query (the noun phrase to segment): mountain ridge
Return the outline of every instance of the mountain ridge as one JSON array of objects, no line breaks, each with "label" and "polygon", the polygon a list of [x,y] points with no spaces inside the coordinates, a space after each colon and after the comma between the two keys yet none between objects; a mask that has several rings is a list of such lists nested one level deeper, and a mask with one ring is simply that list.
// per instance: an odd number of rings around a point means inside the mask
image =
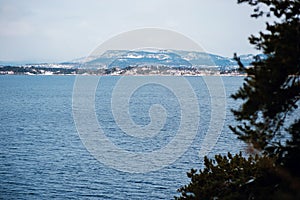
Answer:
[{"label": "mountain ridge", "polygon": [[[132,51],[126,50],[108,50],[100,56],[93,56],[78,58],[74,59],[70,61],[57,63],[48,63],[18,64],[18,62],[13,62],[12,65],[31,66],[56,67],[54,66],[61,67],[71,68],[69,67],[78,68],[105,68],[109,69],[114,68],[119,68],[123,69],[127,67],[152,66],[164,66],[172,68],[201,68],[216,67],[222,71],[226,70],[230,70],[238,68],[237,62],[232,58],[230,58],[210,53],[193,51],[175,50],[137,50]],[[240,55],[241,62],[246,66],[249,66],[254,60],[255,55],[252,54]],[[9,63],[0,61],[0,66],[9,65]],[[264,54],[257,55],[262,58],[266,58]]]},{"label": "mountain ridge", "polygon": [[[172,68],[182,67],[183,68],[207,68],[211,67],[217,68],[222,71],[237,69],[238,65],[236,61],[232,58],[225,57],[214,54],[203,52],[190,51],[176,50],[163,50],[151,51],[141,50],[137,51],[117,50],[109,50],[100,56],[96,57],[88,57],[84,65],[85,67],[96,68],[105,68],[109,69],[114,68],[119,68],[123,69],[127,67],[152,66],[166,66]],[[258,56],[263,59],[267,56],[261,54],[255,55],[251,54],[240,55],[241,62],[246,66],[250,66],[253,61],[255,56]]]}]

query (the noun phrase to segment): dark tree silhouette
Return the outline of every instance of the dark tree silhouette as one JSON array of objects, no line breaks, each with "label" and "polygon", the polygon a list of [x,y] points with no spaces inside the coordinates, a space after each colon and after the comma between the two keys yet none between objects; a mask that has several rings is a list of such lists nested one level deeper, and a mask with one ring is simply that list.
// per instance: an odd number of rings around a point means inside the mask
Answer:
[{"label": "dark tree silhouette", "polygon": [[191,179],[191,183],[179,189],[181,196],[177,199],[300,199],[300,116],[298,107],[300,98],[300,0],[238,0],[238,3],[247,3],[254,7],[252,17],[267,17],[266,31],[259,32],[258,36],[252,35],[249,39],[250,43],[265,54],[266,58],[256,57],[251,67],[244,67],[239,58],[235,55],[241,71],[247,75],[243,86],[231,97],[244,101],[239,108],[232,111],[239,125],[229,127],[242,140],[248,143],[254,153],[258,153],[260,156],[245,158],[241,155],[216,156],[214,160],[205,159],[205,168],[198,173],[194,170],[187,174]]},{"label": "dark tree silhouette", "polygon": [[[235,116],[240,125],[231,128],[241,139],[251,144],[257,149],[269,154],[277,154],[280,150],[282,145],[278,139],[287,134],[286,130],[291,124],[286,123],[286,118],[293,113],[298,106],[297,104],[300,97],[299,77],[300,67],[300,1],[264,0],[240,0],[239,3],[246,2],[255,7],[253,17],[269,16],[277,20],[271,24],[267,23],[266,28],[266,32],[260,32],[258,36],[251,36],[249,39],[251,44],[255,45],[258,50],[262,50],[265,55],[267,55],[267,59],[256,58],[252,68],[246,68],[239,62],[241,70],[248,74],[244,84],[235,95],[231,95],[235,99],[242,99],[244,102],[238,110],[232,110]],[[269,8],[266,12],[259,9],[262,3]]]}]

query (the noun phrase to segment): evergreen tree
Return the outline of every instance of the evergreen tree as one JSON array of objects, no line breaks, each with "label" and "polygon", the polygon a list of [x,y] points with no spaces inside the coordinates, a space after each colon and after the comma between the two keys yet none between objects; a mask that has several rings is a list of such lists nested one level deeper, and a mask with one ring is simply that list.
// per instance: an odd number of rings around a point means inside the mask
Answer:
[{"label": "evergreen tree", "polygon": [[[244,84],[235,95],[231,95],[235,99],[241,99],[244,101],[241,107],[237,110],[232,110],[235,116],[240,125],[235,127],[230,128],[243,140],[254,146],[255,148],[271,155],[280,153],[282,145],[280,138],[285,137],[287,133],[286,129],[292,125],[285,121],[287,117],[292,115],[298,106],[300,95],[300,84],[299,80],[300,64],[300,0],[293,0],[287,1],[279,0],[239,0],[239,3],[246,2],[255,7],[253,17],[260,17],[265,15],[277,20],[271,24],[267,22],[266,27],[266,32],[260,32],[258,36],[252,35],[249,40],[257,49],[262,51],[268,57],[264,60],[257,57],[255,62],[252,63],[254,67],[246,68],[239,62],[241,70],[248,74]],[[265,11],[260,10],[260,4],[266,5],[269,9]]]},{"label": "evergreen tree", "polygon": [[241,155],[216,156],[214,160],[205,159],[205,168],[198,173],[194,170],[187,174],[191,180],[190,184],[179,189],[181,195],[178,199],[300,199],[300,118],[298,109],[300,96],[300,0],[238,0],[238,3],[247,3],[254,7],[252,17],[266,17],[274,22],[267,22],[265,31],[256,36],[252,35],[249,39],[250,43],[265,54],[267,58],[256,57],[251,67],[244,67],[236,55],[234,55],[240,66],[240,70],[247,75],[243,85],[232,97],[243,101],[242,105],[236,110],[232,111],[239,125],[229,127],[242,140],[248,143],[260,156],[245,158]]}]

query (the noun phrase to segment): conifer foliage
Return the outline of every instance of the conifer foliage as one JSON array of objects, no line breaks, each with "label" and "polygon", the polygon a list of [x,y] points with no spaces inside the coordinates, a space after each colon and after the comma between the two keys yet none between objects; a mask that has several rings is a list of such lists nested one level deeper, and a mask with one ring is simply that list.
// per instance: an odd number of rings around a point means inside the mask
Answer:
[{"label": "conifer foliage", "polygon": [[[231,95],[235,99],[240,99],[244,101],[241,107],[237,110],[233,110],[236,120],[240,122],[240,126],[230,127],[241,139],[251,144],[257,149],[270,154],[277,154],[282,145],[278,139],[286,136],[287,132],[286,130],[290,125],[286,119],[293,114],[299,103],[300,93],[300,84],[299,80],[300,66],[300,0],[239,0],[239,3],[246,2],[255,7],[253,17],[262,17],[265,15],[271,17],[277,21],[266,24],[266,32],[260,32],[258,37],[253,35],[249,38],[251,44],[253,44],[257,49],[262,51],[268,57],[264,60],[257,57],[255,62],[252,63],[254,67],[246,68],[239,62],[241,70],[248,74],[244,84],[235,95]],[[260,9],[261,3],[269,8],[266,12]]]},{"label": "conifer foliage", "polygon": [[247,3],[254,8],[251,17],[257,18],[262,17],[267,20],[265,31],[261,31],[258,35],[250,35],[249,42],[267,56],[263,58],[257,56],[251,67],[245,67],[235,54],[240,70],[246,74],[243,86],[231,97],[237,100],[243,100],[241,105],[237,110],[232,110],[238,125],[229,127],[239,138],[249,144],[258,155],[252,156],[247,158],[240,154],[233,156],[230,153],[226,156],[216,155],[215,159],[211,160],[205,157],[204,164],[204,169],[199,171],[193,170],[187,174],[192,181],[178,190],[182,194],[175,199],[300,199],[300,114],[298,106],[300,105],[300,0],[238,0],[238,3]]}]

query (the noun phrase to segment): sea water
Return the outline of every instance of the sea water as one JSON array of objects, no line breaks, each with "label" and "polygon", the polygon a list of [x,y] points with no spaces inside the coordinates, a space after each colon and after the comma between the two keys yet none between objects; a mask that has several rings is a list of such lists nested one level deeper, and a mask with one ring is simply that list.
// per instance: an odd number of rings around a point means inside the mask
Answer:
[{"label": "sea water", "polygon": [[[86,147],[81,139],[74,121],[72,109],[73,91],[76,76],[0,76],[0,199],[141,199],[172,199],[177,194],[177,189],[189,182],[186,173],[192,168],[198,169],[203,167],[203,157],[199,157],[199,153],[206,134],[209,128],[213,128],[214,124],[211,120],[212,108],[209,88],[203,77],[185,77],[195,93],[199,110],[198,126],[196,134],[188,149],[173,162],[158,169],[136,174],[133,168],[130,172],[121,170],[94,157]],[[128,115],[134,123],[140,126],[147,126],[152,120],[149,114],[152,105],[160,105],[165,109],[166,115],[165,121],[159,133],[152,137],[140,138],[129,135],[119,127],[112,110],[112,94],[121,77],[111,76],[100,77],[95,93],[95,114],[99,127],[112,144],[125,151],[145,153],[154,152],[166,146],[173,139],[180,128],[181,116],[180,99],[173,93],[172,89],[156,83],[148,84],[138,88],[130,95]],[[226,102],[224,124],[216,143],[210,150],[207,155],[212,158],[215,154],[225,154],[229,151],[235,153],[245,150],[245,146],[227,127],[236,123],[230,109],[239,107],[239,103],[229,97],[243,84],[243,77],[222,77],[226,94]],[[189,118],[187,122],[194,123],[197,118]],[[147,162],[139,164],[139,167],[148,166]],[[122,157],[116,159],[127,164]],[[137,78],[147,80],[147,76]]]}]

